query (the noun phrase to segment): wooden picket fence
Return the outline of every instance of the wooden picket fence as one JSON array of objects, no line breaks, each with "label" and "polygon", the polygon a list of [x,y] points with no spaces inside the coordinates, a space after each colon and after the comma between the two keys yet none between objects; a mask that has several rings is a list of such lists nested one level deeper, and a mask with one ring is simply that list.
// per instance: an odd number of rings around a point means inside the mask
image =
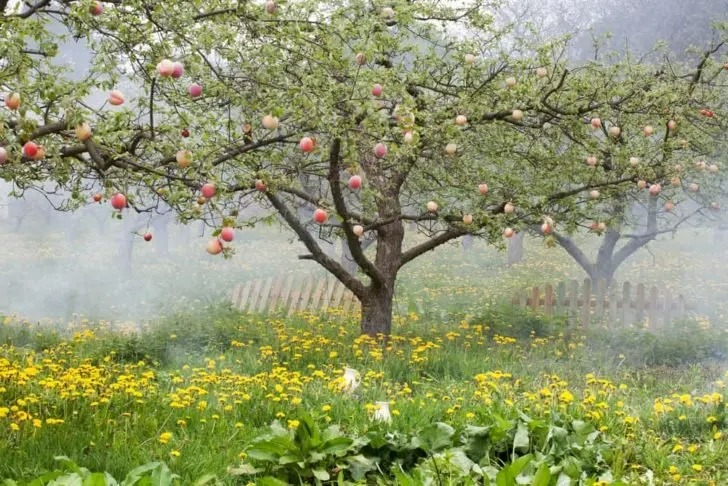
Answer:
[{"label": "wooden picket fence", "polygon": [[548,283],[542,288],[537,286],[517,293],[512,300],[512,304],[522,308],[527,308],[549,315],[567,315],[571,325],[580,325],[585,328],[593,322],[606,323],[609,327],[642,325],[646,324],[648,328],[654,329],[686,316],[690,309],[682,295],[674,295],[668,290],[661,291],[655,286],[648,288],[643,284],[634,285],[625,281],[620,288],[616,282],[607,288],[606,280],[598,280],[595,285],[590,279],[585,279],[581,284],[576,280],[558,283],[555,287]]},{"label": "wooden picket fence", "polygon": [[345,315],[355,311],[360,305],[359,301],[349,289],[332,277],[325,277],[310,275],[303,277],[298,277],[281,275],[279,276],[253,280],[235,286],[232,295],[232,305],[239,310],[264,314],[269,313],[278,313],[290,316],[296,312],[307,311],[315,313],[327,312],[331,309],[336,309],[340,313]]}]

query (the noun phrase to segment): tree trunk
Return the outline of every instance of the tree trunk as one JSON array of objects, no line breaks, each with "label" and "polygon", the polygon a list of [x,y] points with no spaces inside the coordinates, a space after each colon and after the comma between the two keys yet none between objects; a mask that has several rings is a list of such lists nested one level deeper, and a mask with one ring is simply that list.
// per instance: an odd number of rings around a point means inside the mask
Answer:
[{"label": "tree trunk", "polygon": [[465,253],[467,253],[471,251],[474,243],[474,238],[472,235],[468,234],[463,237],[461,242],[462,248]]},{"label": "tree trunk", "polygon": [[394,279],[386,285],[382,286],[370,287],[362,301],[361,328],[362,334],[366,334],[372,337],[376,337],[380,335],[386,336],[390,335],[392,326],[392,318],[394,287]]},{"label": "tree trunk", "polygon": [[522,261],[524,253],[524,242],[525,232],[518,232],[508,241],[507,254],[508,261],[507,262],[508,266],[510,266],[521,261]]},{"label": "tree trunk", "polygon": [[614,274],[617,269],[611,261],[600,266],[594,265],[588,273],[590,278],[594,284],[600,280],[605,280],[607,288],[610,287],[613,282],[614,278]]}]

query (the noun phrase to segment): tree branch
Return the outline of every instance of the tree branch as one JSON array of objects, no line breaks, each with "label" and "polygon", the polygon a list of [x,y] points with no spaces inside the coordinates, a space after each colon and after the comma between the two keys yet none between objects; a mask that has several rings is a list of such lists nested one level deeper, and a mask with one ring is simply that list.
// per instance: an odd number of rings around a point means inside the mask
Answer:
[{"label": "tree branch", "polygon": [[328,180],[336,210],[343,219],[343,227],[347,242],[353,258],[359,266],[375,283],[380,284],[384,281],[383,276],[379,270],[365,255],[360,245],[358,237],[354,234],[349,220],[350,216],[347,209],[345,200],[341,190],[340,177],[340,168],[339,164],[341,144],[341,140],[337,137],[332,140],[329,152],[329,167]]},{"label": "tree branch", "polygon": [[580,265],[585,272],[591,276],[594,271],[594,265],[589,260],[585,253],[576,245],[572,239],[568,237],[555,232],[554,231],[553,236],[559,245]]},{"label": "tree branch", "polygon": [[289,226],[298,236],[311,253],[311,258],[321,265],[332,274],[357,296],[360,300],[363,299],[366,290],[363,284],[355,277],[348,272],[344,267],[324,253],[318,244],[302,223],[298,219],[288,208],[283,201],[268,190],[265,194],[273,206],[283,218]]},{"label": "tree branch", "polygon": [[448,230],[402,253],[400,260],[399,268],[421,255],[439,246],[468,233],[468,230],[457,228],[449,228]]}]

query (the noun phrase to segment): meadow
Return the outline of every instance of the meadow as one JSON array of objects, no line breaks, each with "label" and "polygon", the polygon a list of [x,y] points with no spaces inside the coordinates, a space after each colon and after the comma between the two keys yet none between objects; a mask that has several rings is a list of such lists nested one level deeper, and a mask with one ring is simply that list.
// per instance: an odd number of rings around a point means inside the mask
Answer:
[{"label": "meadow", "polygon": [[[608,332],[598,324],[589,330],[569,328],[565,321],[516,311],[502,304],[516,288],[582,274],[558,251],[529,240],[525,262],[507,269],[504,254],[477,246],[469,254],[451,246],[414,263],[401,277],[394,336],[384,341],[359,336],[356,316],[299,314],[290,319],[239,314],[219,302],[233,281],[282,270],[299,271],[308,263],[275,260],[274,253],[293,252],[284,242],[262,246],[259,234],[243,240],[233,261],[202,260],[188,276],[174,280],[177,258],[159,262],[141,250],[130,295],[98,290],[98,298],[133,306],[133,294],[156,284],[177,297],[155,317],[105,320],[75,316],[68,322],[51,315],[42,319],[8,315],[0,326],[0,476],[9,484],[116,484],[195,484],[486,484],[509,485],[728,484],[728,419],[726,400],[728,334],[723,317],[720,279],[706,254],[711,242],[694,236],[658,243],[659,267],[646,254],[632,262],[620,278],[671,283],[707,311],[659,332],[637,328]],[[5,260],[19,266],[22,242],[4,247]],[[345,368],[354,368],[362,383],[352,390],[344,379]],[[47,251],[47,259],[62,267],[67,254]],[[104,279],[103,258],[86,262]],[[262,269],[255,261],[278,262]],[[156,282],[143,278],[145,271],[157,276]],[[172,255],[191,251],[182,244]],[[69,244],[68,255],[80,250]]]}]

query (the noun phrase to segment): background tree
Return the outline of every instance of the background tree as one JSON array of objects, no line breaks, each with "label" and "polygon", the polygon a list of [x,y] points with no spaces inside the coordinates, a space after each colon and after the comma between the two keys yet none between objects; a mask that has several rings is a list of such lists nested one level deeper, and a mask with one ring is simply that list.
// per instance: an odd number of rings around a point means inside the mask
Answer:
[{"label": "background tree", "polygon": [[[507,31],[494,26],[495,2],[463,2],[454,7],[400,0],[383,7],[360,1],[241,4],[230,0],[149,2],[54,2],[42,0],[14,8],[4,5],[0,49],[8,53],[0,69],[5,105],[2,140],[6,155],[0,174],[19,187],[54,185],[69,196],[64,205],[72,210],[100,193],[123,211],[153,212],[170,206],[183,222],[201,218],[214,227],[241,227],[276,219],[291,228],[309,252],[302,257],[315,261],[347,286],[362,303],[362,333],[389,334],[395,283],[400,268],[421,255],[468,233],[502,246],[502,234],[543,222],[568,234],[608,210],[591,191],[614,195],[630,192],[641,176],[655,184],[674,172],[695,182],[707,176],[692,164],[678,170],[669,158],[653,154],[650,138],[638,134],[648,122],[659,128],[676,118],[681,128],[698,103],[708,107],[716,95],[710,86],[724,69],[715,56],[706,58],[690,99],[665,103],[690,80],[676,67],[643,65],[626,60],[607,65],[593,62],[580,66],[567,62],[560,42],[536,47],[521,39],[503,41]],[[81,79],[69,79],[54,58],[59,39],[45,27],[54,17],[78,37],[86,37],[94,54],[92,69]],[[323,250],[311,231],[343,236],[361,273],[355,276]],[[719,114],[688,142],[697,148],[722,129]],[[678,152],[686,147],[673,129],[665,131],[661,151]],[[649,163],[643,174],[628,163],[636,147],[643,148]],[[230,253],[233,246],[216,238],[207,244],[210,253]],[[596,169],[584,163],[585,154],[599,149],[605,162]],[[98,106],[85,101],[89,94],[107,92],[109,102]],[[303,202],[316,207],[312,221],[298,212]],[[123,96],[124,80],[139,89],[139,97]],[[588,122],[597,113],[604,113],[601,127],[595,131]],[[269,213],[243,211],[254,202],[268,209]],[[369,252],[362,250],[361,237],[376,240]],[[420,231],[405,234],[405,222],[415,223]]]}]

